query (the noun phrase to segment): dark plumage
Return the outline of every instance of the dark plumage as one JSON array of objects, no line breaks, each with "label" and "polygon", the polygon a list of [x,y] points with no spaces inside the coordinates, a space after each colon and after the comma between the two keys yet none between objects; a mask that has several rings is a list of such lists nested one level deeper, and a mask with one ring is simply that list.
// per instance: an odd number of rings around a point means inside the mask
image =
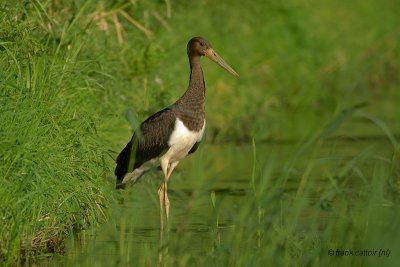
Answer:
[{"label": "dark plumage", "polygon": [[[128,173],[129,163],[131,164],[130,172],[138,168],[144,163],[162,154],[168,147],[168,139],[174,129],[175,115],[171,108],[166,108],[152,115],[141,124],[140,128],[140,132],[136,131],[129,142],[118,156],[116,161],[117,165],[115,170],[115,174],[117,177],[117,188],[123,188],[125,187],[121,184],[126,173]],[[136,153],[131,154],[131,150],[136,150]]]},{"label": "dark plumage", "polygon": [[165,177],[165,180],[160,187],[158,193],[160,201],[160,206],[165,205],[167,218],[169,213],[169,202],[167,194],[167,182],[173,170],[182,159],[196,150],[201,140],[205,126],[205,85],[202,70],[200,64],[200,56],[206,56],[212,60],[232,74],[237,76],[236,72],[221,59],[211,47],[211,45],[203,37],[194,37],[188,43],[187,50],[190,66],[190,79],[188,89],[175,103],[151,116],[142,123],[129,142],[117,157],[115,173],[117,177],[117,188],[123,188],[128,181],[135,182],[140,178],[140,176],[154,165],[161,163],[161,167]]}]

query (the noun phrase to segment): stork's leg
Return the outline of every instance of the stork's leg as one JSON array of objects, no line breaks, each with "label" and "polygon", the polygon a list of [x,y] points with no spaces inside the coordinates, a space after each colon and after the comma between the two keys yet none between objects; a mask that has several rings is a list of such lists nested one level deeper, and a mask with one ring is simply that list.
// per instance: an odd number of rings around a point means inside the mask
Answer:
[{"label": "stork's leg", "polygon": [[[165,207],[166,209],[165,203],[166,205],[166,185],[168,170],[169,163],[169,159],[166,157],[162,157],[161,160],[160,164],[163,172],[164,174],[164,180],[161,184],[159,188],[158,193],[160,205],[160,219],[161,231],[163,231],[163,214]],[[168,206],[169,204],[169,199],[168,201]]]},{"label": "stork's leg", "polygon": [[158,190],[158,195],[160,207],[160,230],[159,249],[159,258],[158,265],[159,267],[161,263],[163,258],[163,249],[162,251],[163,243],[163,219],[164,201],[164,192],[165,188],[164,187],[165,183],[163,182],[162,182]]},{"label": "stork's leg", "polygon": [[[168,180],[174,168],[177,166],[178,162],[175,162],[171,164],[169,164],[168,158],[161,158],[161,167],[163,171],[164,175],[164,180],[161,184],[158,190],[158,194],[160,205],[160,240],[159,261],[159,265],[162,261],[163,256],[163,252],[161,248],[163,244],[163,209],[165,209],[167,222],[168,224],[169,214],[169,210],[170,204],[168,196],[167,185]],[[168,246],[166,250],[168,254]]]},{"label": "stork's leg", "polygon": [[164,182],[164,205],[166,217],[167,224],[168,224],[169,218],[169,212],[170,202],[168,197],[167,182],[167,178]]},{"label": "stork's leg", "polygon": [[168,196],[167,183],[172,173],[172,172],[176,166],[177,166],[179,162],[174,162],[170,164],[169,167],[167,171],[167,175],[166,176],[164,188],[165,188],[165,197],[164,202],[166,213],[166,217],[168,223],[169,217],[169,212],[170,204]]},{"label": "stork's leg", "polygon": [[164,189],[165,191],[164,185],[164,181],[160,186],[158,190],[158,195],[160,207],[160,230],[162,233],[163,229],[163,217],[164,199]]}]

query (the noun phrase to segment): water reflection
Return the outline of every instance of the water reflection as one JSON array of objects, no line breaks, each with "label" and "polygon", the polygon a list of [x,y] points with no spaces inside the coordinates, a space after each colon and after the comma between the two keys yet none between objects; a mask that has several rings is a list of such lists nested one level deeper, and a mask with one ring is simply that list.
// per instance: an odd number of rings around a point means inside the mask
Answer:
[{"label": "water reflection", "polygon": [[[299,215],[298,226],[299,231],[307,229],[316,224],[322,229],[336,213],[335,206],[348,198],[357,198],[360,187],[365,186],[365,179],[370,174],[374,161],[389,159],[392,152],[391,145],[384,139],[360,139],[356,142],[349,142],[345,139],[332,140],[300,156],[294,164],[289,164],[296,148],[291,144],[269,144],[257,145],[256,174],[252,175],[253,153],[251,145],[233,146],[229,145],[215,146],[203,145],[199,153],[183,161],[169,181],[169,194],[171,203],[169,229],[161,234],[159,222],[159,206],[155,194],[162,178],[161,172],[154,172],[147,175],[134,186],[120,193],[119,198],[124,200],[111,208],[110,221],[101,227],[92,246],[98,248],[103,246],[110,250],[107,244],[115,243],[114,251],[141,251],[151,247],[157,247],[158,262],[162,262],[171,249],[170,243],[175,241],[173,249],[180,249],[179,239],[187,233],[191,233],[190,247],[180,248],[192,251],[199,250],[206,244],[216,244],[225,236],[234,233],[238,227],[256,227],[257,221],[244,225],[239,224],[237,218],[252,213],[267,226],[278,216],[284,225],[287,219],[285,215],[295,201],[307,201],[305,207]],[[249,201],[264,193],[257,191],[264,182],[268,184],[262,189],[269,191],[270,199],[261,199],[262,207],[248,205]],[[214,208],[211,198],[211,192],[215,192],[216,204]],[[305,183],[304,190],[299,193],[301,182]],[[252,176],[256,179],[253,187]]]}]

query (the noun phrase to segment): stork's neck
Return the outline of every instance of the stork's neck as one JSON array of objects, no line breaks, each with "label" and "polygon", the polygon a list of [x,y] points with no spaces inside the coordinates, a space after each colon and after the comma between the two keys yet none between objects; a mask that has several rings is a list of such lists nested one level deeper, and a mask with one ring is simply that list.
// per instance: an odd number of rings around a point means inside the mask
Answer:
[{"label": "stork's neck", "polygon": [[198,96],[202,98],[203,102],[204,101],[205,95],[205,85],[204,78],[202,70],[200,63],[200,57],[195,57],[190,60],[190,75],[189,86],[187,92],[192,91],[196,92]]},{"label": "stork's neck", "polygon": [[188,88],[182,97],[175,103],[175,107],[179,117],[181,118],[186,125],[188,127],[192,130],[200,130],[203,125],[205,114],[205,84],[202,70],[200,64],[200,59],[199,55],[194,57],[189,57],[190,65],[190,79]]}]

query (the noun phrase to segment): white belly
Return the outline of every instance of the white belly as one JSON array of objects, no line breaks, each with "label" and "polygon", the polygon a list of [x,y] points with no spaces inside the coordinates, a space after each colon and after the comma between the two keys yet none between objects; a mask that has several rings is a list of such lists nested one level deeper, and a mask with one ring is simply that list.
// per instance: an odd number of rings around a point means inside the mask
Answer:
[{"label": "white belly", "polygon": [[188,153],[195,143],[201,140],[204,132],[205,126],[205,120],[202,128],[199,132],[191,131],[187,128],[185,126],[181,120],[176,119],[174,129],[168,143],[170,147],[169,149],[163,157],[167,157],[169,159],[169,163],[171,163],[182,160],[184,158],[188,155]]}]

